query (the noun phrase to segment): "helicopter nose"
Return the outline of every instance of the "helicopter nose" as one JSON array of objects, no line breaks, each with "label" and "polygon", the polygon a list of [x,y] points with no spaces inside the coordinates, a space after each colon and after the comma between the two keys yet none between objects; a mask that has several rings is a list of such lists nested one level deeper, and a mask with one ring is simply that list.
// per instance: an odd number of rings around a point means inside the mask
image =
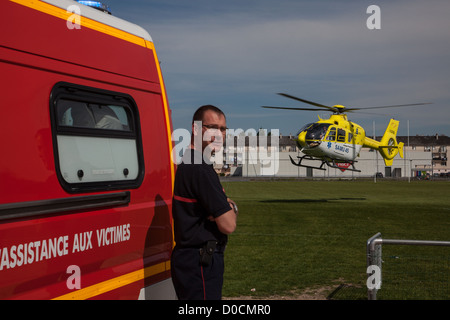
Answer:
[{"label": "helicopter nose", "polygon": [[299,133],[297,139],[297,144],[300,148],[304,148],[306,145],[306,131],[303,131]]}]

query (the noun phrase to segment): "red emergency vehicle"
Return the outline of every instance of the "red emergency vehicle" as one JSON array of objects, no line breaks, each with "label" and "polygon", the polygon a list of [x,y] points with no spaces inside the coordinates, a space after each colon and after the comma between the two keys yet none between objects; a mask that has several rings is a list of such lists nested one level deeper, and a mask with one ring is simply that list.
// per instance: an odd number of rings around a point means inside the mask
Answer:
[{"label": "red emergency vehicle", "polygon": [[158,59],[150,35],[140,27],[98,10],[67,0],[1,0],[0,5],[0,90],[1,94],[0,145],[0,299],[103,299],[174,298],[170,275],[170,256],[173,245],[171,209],[175,166],[171,159],[171,117]]}]

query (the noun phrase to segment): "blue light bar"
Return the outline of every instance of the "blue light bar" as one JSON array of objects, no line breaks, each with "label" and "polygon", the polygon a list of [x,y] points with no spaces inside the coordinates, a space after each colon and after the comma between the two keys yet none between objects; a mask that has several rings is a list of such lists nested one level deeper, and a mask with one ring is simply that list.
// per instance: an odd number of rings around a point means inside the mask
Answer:
[{"label": "blue light bar", "polygon": [[102,3],[99,1],[89,1],[75,0],[79,3],[97,9],[106,13],[111,14],[110,8],[106,5]]}]

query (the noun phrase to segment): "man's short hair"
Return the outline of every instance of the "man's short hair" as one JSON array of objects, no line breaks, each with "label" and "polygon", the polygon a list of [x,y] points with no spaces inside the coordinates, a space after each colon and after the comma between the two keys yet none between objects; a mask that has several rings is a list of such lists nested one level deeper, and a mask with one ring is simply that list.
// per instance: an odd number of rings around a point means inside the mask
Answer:
[{"label": "man's short hair", "polygon": [[200,107],[199,107],[195,113],[194,112],[192,123],[193,123],[196,121],[202,121],[203,119],[204,113],[209,110],[221,115],[225,118],[226,118],[224,113],[218,108],[212,105],[205,105]]}]

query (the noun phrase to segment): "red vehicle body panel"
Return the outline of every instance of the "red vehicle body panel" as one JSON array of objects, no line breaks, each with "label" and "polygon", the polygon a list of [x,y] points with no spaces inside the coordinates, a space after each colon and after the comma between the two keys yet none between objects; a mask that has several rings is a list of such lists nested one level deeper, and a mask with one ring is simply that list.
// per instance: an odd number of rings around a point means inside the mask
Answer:
[{"label": "red vehicle body panel", "polygon": [[[105,27],[106,31],[82,23],[79,29],[68,29],[65,19],[43,12],[38,1],[1,1],[0,6],[1,17],[0,56],[1,120],[0,195],[0,299],[49,299],[58,298],[137,299],[141,288],[170,278],[170,256],[173,243],[171,211],[174,165],[171,160],[170,115],[158,62],[151,42],[134,36],[129,37],[141,41],[141,45],[117,37],[109,31],[113,27]],[[136,189],[71,193],[65,190],[58,181],[49,103],[52,89],[59,81],[131,95],[138,107],[145,173],[142,182]],[[45,201],[125,192],[129,195],[129,203],[91,209],[84,208],[38,215],[9,218],[1,214],[9,211],[7,205],[34,204]],[[67,282],[72,275],[67,268],[72,265],[79,266],[81,289],[70,289]],[[54,9],[62,14],[64,10]]]}]

